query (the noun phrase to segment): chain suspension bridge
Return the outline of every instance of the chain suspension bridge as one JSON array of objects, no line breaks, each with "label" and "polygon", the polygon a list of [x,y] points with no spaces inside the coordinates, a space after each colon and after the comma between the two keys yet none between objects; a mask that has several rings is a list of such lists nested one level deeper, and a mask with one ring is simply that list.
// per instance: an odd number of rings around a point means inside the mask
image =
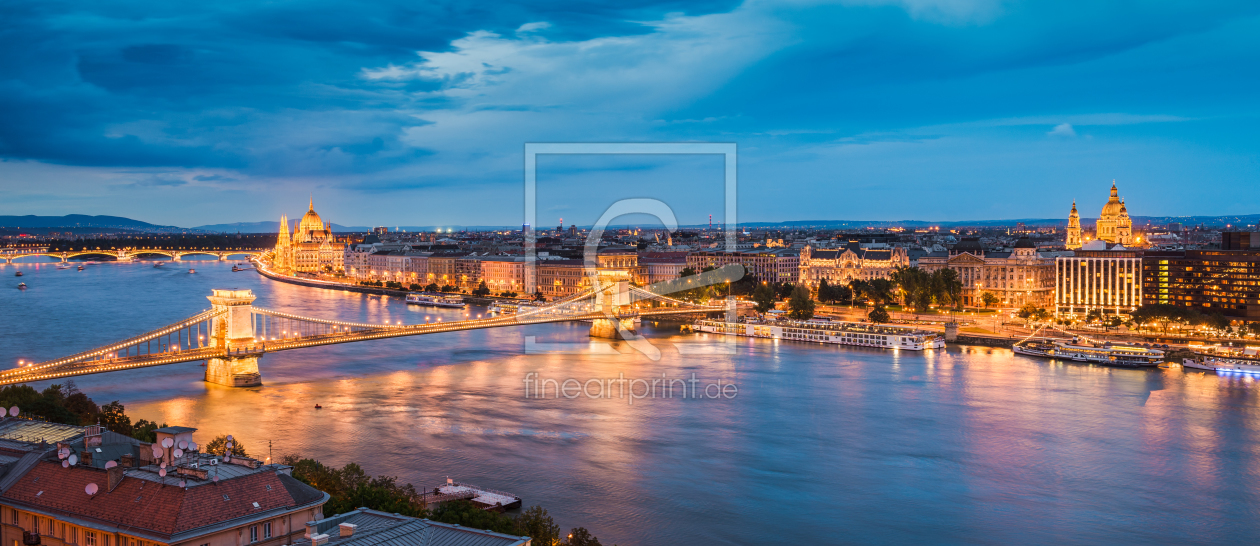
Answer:
[{"label": "chain suspension bridge", "polygon": [[258,362],[265,353],[347,343],[469,330],[584,320],[593,321],[591,336],[625,339],[633,344],[641,339],[627,325],[632,318],[737,311],[733,299],[706,306],[665,296],[678,291],[737,279],[743,275],[743,266],[732,265],[696,276],[637,288],[626,283],[593,280],[592,287],[567,298],[536,307],[523,306],[516,314],[482,319],[405,325],[360,323],[296,315],[252,306],[255,298],[250,290],[213,290],[210,309],[187,319],[120,341],[61,358],[0,371],[0,386],[193,361],[206,361],[205,381],[228,386],[254,386],[262,383]]}]

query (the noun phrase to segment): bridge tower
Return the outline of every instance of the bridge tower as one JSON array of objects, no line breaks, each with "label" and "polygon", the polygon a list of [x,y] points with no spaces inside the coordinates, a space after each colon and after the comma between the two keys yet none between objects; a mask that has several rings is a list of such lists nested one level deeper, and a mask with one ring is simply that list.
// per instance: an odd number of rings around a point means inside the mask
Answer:
[{"label": "bridge tower", "polygon": [[[600,283],[601,307],[606,315],[613,315],[615,306],[630,305],[629,288],[629,283],[625,280],[608,278],[601,274]],[[613,321],[618,319],[600,318],[593,320],[589,335],[591,337],[609,339],[625,339]],[[633,322],[629,320],[620,320],[621,329],[632,335],[637,335],[633,329]]]},{"label": "bridge tower", "polygon": [[209,343],[211,347],[225,347],[229,354],[223,358],[212,358],[208,360],[204,380],[210,383],[233,387],[257,386],[262,384],[258,363],[261,354],[252,350],[255,341],[254,320],[252,306],[255,297],[250,290],[232,290],[214,289],[212,295],[208,297],[214,310],[226,310],[226,314],[213,319]]}]

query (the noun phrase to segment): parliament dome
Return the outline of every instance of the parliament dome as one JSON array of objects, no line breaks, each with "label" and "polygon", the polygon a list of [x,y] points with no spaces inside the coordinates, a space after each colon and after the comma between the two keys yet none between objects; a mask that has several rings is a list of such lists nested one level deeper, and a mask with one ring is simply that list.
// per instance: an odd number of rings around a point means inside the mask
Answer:
[{"label": "parliament dome", "polygon": [[313,199],[312,199],[307,213],[302,218],[298,227],[298,232],[323,231],[325,227],[320,216],[313,210]]}]

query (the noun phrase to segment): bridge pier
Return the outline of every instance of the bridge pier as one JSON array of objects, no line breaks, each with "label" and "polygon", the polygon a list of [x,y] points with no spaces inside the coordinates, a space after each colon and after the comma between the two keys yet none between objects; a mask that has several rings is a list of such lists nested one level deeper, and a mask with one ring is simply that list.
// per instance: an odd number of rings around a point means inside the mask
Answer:
[{"label": "bridge pier", "polygon": [[243,387],[258,386],[262,384],[261,376],[258,365],[259,354],[231,355],[232,350],[251,345],[255,342],[254,320],[252,306],[255,297],[250,290],[230,290],[214,289],[212,295],[208,297],[214,310],[225,310],[226,314],[214,319],[211,326],[210,347],[225,347],[229,352],[229,356],[222,358],[208,359],[204,381],[230,387]]},{"label": "bridge pier", "polygon": [[[590,331],[589,336],[593,338],[614,339],[620,340],[625,338],[618,329],[616,324],[614,324],[613,319],[594,319]],[[638,335],[633,329],[633,323],[627,320],[620,320],[621,328],[631,335]]]},{"label": "bridge pier", "polygon": [[261,376],[258,365],[260,355],[254,354],[251,355],[208,359],[204,378],[205,382],[231,387],[250,387],[262,385]]}]

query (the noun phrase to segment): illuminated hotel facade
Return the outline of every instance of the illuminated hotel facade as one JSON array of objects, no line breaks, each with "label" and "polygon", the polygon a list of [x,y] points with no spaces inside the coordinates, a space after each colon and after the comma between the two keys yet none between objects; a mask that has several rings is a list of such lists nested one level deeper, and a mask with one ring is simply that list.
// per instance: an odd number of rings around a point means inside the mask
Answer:
[{"label": "illuminated hotel facade", "polygon": [[1069,257],[1057,257],[1055,265],[1055,302],[1057,315],[1084,315],[1096,309],[1107,315],[1126,314],[1142,304],[1142,258],[1140,252],[1119,247],[1114,250],[1106,250],[1101,241],[1093,241]]}]

